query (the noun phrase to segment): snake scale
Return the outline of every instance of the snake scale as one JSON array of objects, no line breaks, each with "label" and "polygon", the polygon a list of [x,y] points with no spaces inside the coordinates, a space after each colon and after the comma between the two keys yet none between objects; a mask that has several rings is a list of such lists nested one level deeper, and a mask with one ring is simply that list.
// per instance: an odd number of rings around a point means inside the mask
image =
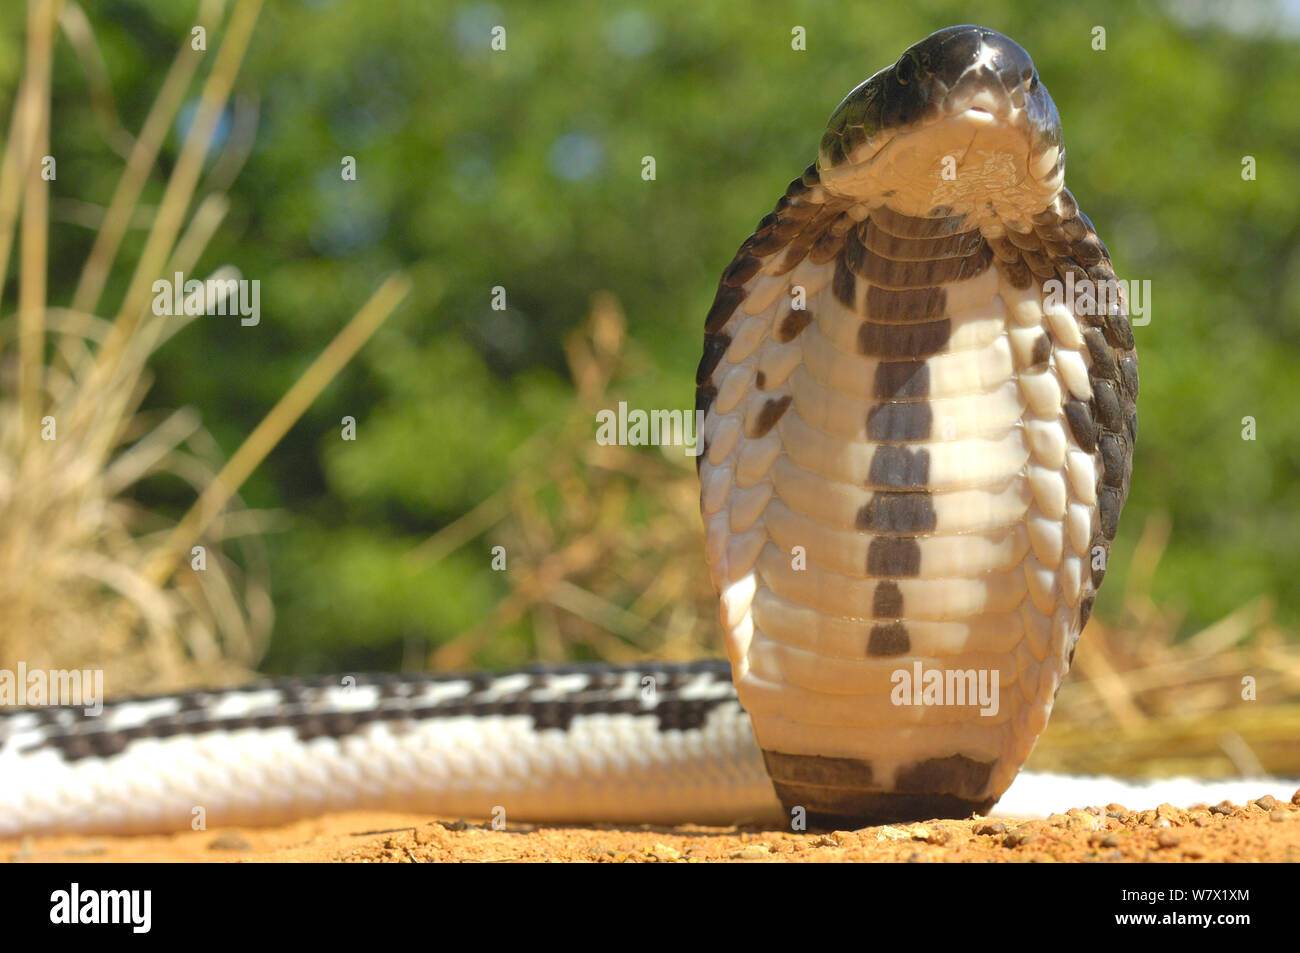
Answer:
[{"label": "snake scale", "polygon": [[[1123,298],[1099,293],[1116,282],[1106,248],[1066,187],[1059,115],[1027,52],[994,30],[962,25],[935,32],[852,91],[832,114],[817,156],[725,268],[708,318],[696,385],[704,448],[698,460],[706,544],[730,662],[552,667],[494,674],[373,676],[268,681],[234,689],[109,702],[97,718],[75,708],[34,708],[0,713],[0,836],[43,831],[134,832],[273,822],[340,808],[391,807],[440,814],[546,821],[727,822],[805,812],[812,824],[844,826],[986,812],[1013,780],[1045,724],[1101,581],[1128,488],[1136,429],[1137,361]],[[1062,300],[1055,282],[1082,293]]]}]

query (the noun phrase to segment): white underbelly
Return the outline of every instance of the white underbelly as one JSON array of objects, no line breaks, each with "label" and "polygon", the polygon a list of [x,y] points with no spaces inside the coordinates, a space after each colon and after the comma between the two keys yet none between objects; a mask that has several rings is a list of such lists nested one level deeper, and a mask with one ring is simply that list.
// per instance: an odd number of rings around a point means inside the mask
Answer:
[{"label": "white underbelly", "polygon": [[[743,302],[730,322],[738,331],[712,376],[718,392],[705,422],[701,480],[706,542],[738,693],[772,768],[772,754],[856,761],[858,780],[883,793],[910,789],[917,775],[959,765],[963,798],[993,800],[1009,786],[1046,723],[1081,627],[1080,601],[1091,587],[1088,563],[1096,530],[1097,474],[1093,454],[1081,451],[1065,415],[1065,401],[1090,399],[1086,351],[1070,316],[1045,315],[1039,283],[1018,291],[994,266],[977,275],[945,286],[942,305],[858,278],[849,293],[837,278],[810,291],[804,315],[789,323],[784,300]],[[898,313],[914,300],[922,312]]]}]

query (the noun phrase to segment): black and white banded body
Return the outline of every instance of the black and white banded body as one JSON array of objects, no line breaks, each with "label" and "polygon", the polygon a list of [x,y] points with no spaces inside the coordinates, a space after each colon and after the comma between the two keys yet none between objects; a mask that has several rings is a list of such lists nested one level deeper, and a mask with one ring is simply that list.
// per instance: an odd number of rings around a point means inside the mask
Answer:
[{"label": "black and white banded body", "polygon": [[490,818],[499,812],[512,821],[733,822],[776,818],[779,810],[746,717],[737,702],[724,660],[635,666],[579,665],[477,675],[380,675],[267,681],[237,688],[109,702],[97,717],[74,708],[36,708],[0,713],[0,837],[43,832],[139,833],[275,823],[334,810],[388,808],[445,817]]},{"label": "black and white banded body", "polygon": [[[1133,336],[1121,298],[1114,309],[1097,308],[1086,281],[1116,287],[1107,250],[1064,186],[1064,150],[1058,113],[1025,50],[991,30],[966,25],[934,33],[849,94],[833,115],[815,163],[794,181],[725,271],[706,323],[704,354],[697,375],[697,406],[706,411],[699,471],[707,547],[735,682],[782,801],[830,823],[882,822],[986,812],[1010,784],[1042,731],[1093,603],[1129,484],[1138,386]],[[995,690],[996,704],[897,692],[919,670],[973,694],[978,677]],[[1078,282],[1074,301],[1052,296],[1052,280]]]}]

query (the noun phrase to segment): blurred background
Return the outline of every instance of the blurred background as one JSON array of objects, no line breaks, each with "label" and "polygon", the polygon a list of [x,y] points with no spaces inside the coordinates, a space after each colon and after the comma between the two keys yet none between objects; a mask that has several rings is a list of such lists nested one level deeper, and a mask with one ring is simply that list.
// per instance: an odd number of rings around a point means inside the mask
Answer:
[{"label": "blurred background", "polygon": [[[227,576],[220,593],[182,568],[155,583],[185,608],[151,616],[151,596],[100,572],[88,593],[74,570],[56,580],[31,568],[33,539],[54,538],[47,511],[12,489],[36,486],[20,436],[7,442],[2,499],[9,593],[0,600],[0,661],[105,667],[115,695],[269,673],[501,666],[539,660],[681,658],[720,654],[715,601],[703,556],[694,462],[678,449],[597,446],[593,415],[603,407],[690,408],[705,316],[722,267],[815,152],[825,120],[845,93],[935,28],[972,21],[1006,32],[1030,51],[1064,118],[1068,184],[1108,245],[1120,277],[1151,281],[1150,324],[1137,329],[1143,389],[1133,487],[1104,588],[1035,766],[1139,773],[1300,771],[1300,558],[1300,375],[1299,4],[1291,2],[764,3],[659,0],[655,3],[312,0],[109,0],[0,9],[0,111],[12,115],[32,63],[32,11],[50,7],[48,137],[58,176],[48,183],[47,330],[69,315],[132,152],[201,22],[207,39],[182,78],[100,294],[78,299],[86,312],[117,320],[162,209],[225,210],[188,270],[202,278],[227,265],[260,282],[260,324],[210,315],[164,331],[129,388],[138,401],[95,468],[110,468],[180,407],[198,412],[174,452],[217,469],[392,272],[408,276],[411,291],[239,488],[242,503],[204,531]],[[93,548],[145,558],[206,485],[190,468],[146,464],[95,507],[122,516]],[[236,56],[190,191],[167,198],[229,31],[252,23],[246,51]],[[20,300],[25,233],[3,282],[5,418],[13,428]],[[94,602],[51,636],[41,612]],[[58,334],[48,334],[45,356],[56,383]],[[61,518],[77,523],[90,509],[81,494]],[[490,568],[496,546],[506,551],[505,571]],[[344,417],[355,418],[355,440],[342,439]],[[113,639],[89,620],[113,617]]]}]

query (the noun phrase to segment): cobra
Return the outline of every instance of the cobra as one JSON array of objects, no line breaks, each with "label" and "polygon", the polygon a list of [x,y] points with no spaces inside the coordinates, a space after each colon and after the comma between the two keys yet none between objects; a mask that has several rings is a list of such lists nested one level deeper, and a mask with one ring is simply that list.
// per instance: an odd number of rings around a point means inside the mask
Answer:
[{"label": "cobra", "polygon": [[[1060,117],[1027,52],[994,30],[961,25],[934,33],[850,93],[832,115],[815,164],[794,181],[725,271],[708,320],[696,394],[705,416],[700,473],[708,553],[736,684],[782,803],[840,825],[984,813],[1009,786],[1044,728],[1100,583],[1130,482],[1138,384],[1134,339],[1107,250],[1065,186]],[[934,694],[893,691],[911,670],[941,679]],[[996,705],[971,704],[977,681],[996,690]],[[1059,291],[1068,286],[1095,292],[1068,302]]]},{"label": "cobra", "polygon": [[[934,33],[853,91],[833,113],[818,155],[726,268],[709,315],[697,381],[705,447],[699,462],[705,536],[730,662],[540,668],[498,674],[369,676],[265,681],[241,688],[109,702],[98,715],[76,708],[36,708],[0,713],[0,836],[46,831],[137,832],[273,822],[343,808],[393,808],[456,816],[640,823],[774,821],[791,810],[816,823],[842,825],[986,812],[1015,776],[1045,724],[1091,607],[1129,485],[1138,378],[1132,333],[1123,309],[1055,299],[1049,282],[1069,277],[1100,287],[1115,280],[1106,249],[1063,185],[1064,151],[1057,112],[1025,51],[994,31],[965,25]],[[997,676],[996,713],[971,705],[893,704],[896,672],[926,669]]]}]

